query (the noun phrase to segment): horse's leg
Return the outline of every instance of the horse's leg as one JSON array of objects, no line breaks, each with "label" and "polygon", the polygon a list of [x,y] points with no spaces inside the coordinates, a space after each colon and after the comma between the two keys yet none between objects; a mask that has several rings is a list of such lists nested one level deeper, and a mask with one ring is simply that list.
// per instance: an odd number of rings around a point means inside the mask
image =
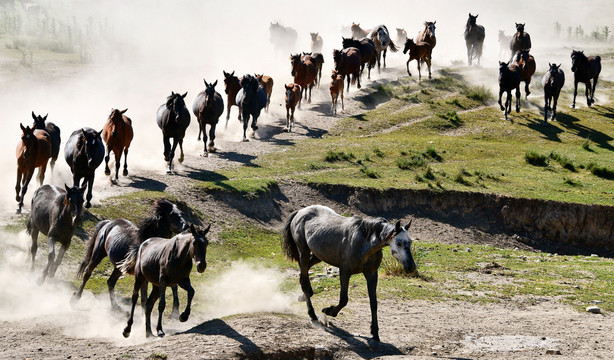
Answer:
[{"label": "horse's leg", "polygon": [[411,59],[412,58],[408,59],[406,63],[406,67],[408,75],[409,76],[411,76],[411,74],[409,70],[409,64],[411,60]]},{"label": "horse's leg", "polygon": [[31,231],[31,240],[32,240],[30,248],[31,258],[32,261],[31,266],[31,270],[35,269],[34,268],[35,258],[37,252],[38,244],[38,236],[39,230],[36,228],[32,228]]},{"label": "horse's leg", "polygon": [[377,315],[377,300],[376,291],[378,279],[377,269],[374,271],[364,272],[363,274],[367,282],[368,293],[369,297],[371,313],[372,320],[371,323],[371,333],[373,337],[373,340],[379,342],[380,340],[379,335],[379,331]]},{"label": "horse's leg", "polygon": [[197,119],[199,124],[199,128],[197,137],[197,141],[200,141],[201,139],[201,134],[202,132],[204,136],[204,128],[203,130],[204,125],[201,123],[200,119]]},{"label": "horse's leg", "polygon": [[173,138],[173,142],[172,147],[170,147],[168,154],[168,163],[167,174],[171,174],[173,169],[172,170],[173,164],[173,160],[175,155],[175,151],[178,144],[177,138]]},{"label": "horse's leg", "polygon": [[175,285],[171,287],[173,299],[173,305],[172,310],[170,316],[174,319],[178,319],[179,317],[179,304],[178,289],[177,285]]},{"label": "horse's leg", "polygon": [[23,176],[23,172],[18,168],[17,173],[17,179],[15,188],[16,194],[16,200],[19,204],[17,211],[18,215],[19,214],[21,213],[22,203],[20,194],[22,177]]},{"label": "horse's leg", "polygon": [[[77,291],[73,295],[71,299],[71,304],[75,303],[81,298],[83,290],[93,271],[99,264],[103,260],[106,255],[106,253],[102,251],[98,251],[94,250],[85,270],[83,276],[82,283]],[[110,279],[106,282],[109,284]],[[111,302],[113,305],[113,298]],[[109,288],[111,293],[110,286]]]},{"label": "horse's leg", "polygon": [[504,106],[502,104],[502,94],[504,93],[504,89],[500,87],[499,92],[498,103],[500,106],[500,110],[503,111],[505,110]]},{"label": "horse's leg", "polygon": [[383,58],[384,68],[386,68],[386,60],[387,48],[385,48],[383,52]]},{"label": "horse's leg", "polygon": [[55,258],[55,240],[53,236],[49,236],[47,240],[48,250],[48,260],[46,266],[43,271],[41,278],[38,279],[37,283],[40,285],[44,282],[50,270],[50,269],[53,265]]},{"label": "horse's leg", "polygon": [[139,291],[144,283],[146,286],[145,278],[141,275],[136,275],[133,290],[132,297],[131,302],[132,300],[131,311],[129,317],[127,321],[127,325],[124,329],[122,334],[126,339],[130,335],[133,322],[134,312],[137,301],[138,301]]},{"label": "horse's leg", "polygon": [[289,132],[290,132],[290,110],[289,106],[286,106],[286,117],[287,121],[286,126],[286,131]]},{"label": "horse's leg", "polygon": [[313,81],[312,83],[308,85],[309,95],[308,103],[311,103],[311,97],[313,85]]},{"label": "horse's leg", "polygon": [[550,96],[547,92],[547,90],[545,91],[544,100],[544,123],[547,123],[547,119],[549,107]]},{"label": "horse's leg", "polygon": [[[516,98],[516,112],[519,113],[520,111],[520,103],[521,95],[519,85],[516,89],[516,94],[515,92]],[[511,102],[510,105],[511,107]],[[511,108],[510,111],[511,113]]]},{"label": "horse's leg", "polygon": [[38,171],[39,171],[38,175],[39,187],[43,185],[45,175],[47,164],[47,162],[44,163],[44,164],[40,166]]},{"label": "horse's leg", "polygon": [[[554,121],[556,120],[556,109],[558,101],[559,93],[560,92],[558,92],[554,94],[552,102],[552,113],[551,120]],[[559,89],[558,91],[560,91]]]},{"label": "horse's leg", "polygon": [[360,79],[360,74],[358,71],[355,75],[357,79],[357,88],[359,89],[361,88]]},{"label": "horse's leg", "polygon": [[[208,156],[207,145],[207,141],[208,139],[206,133],[206,126],[203,125],[202,129],[199,130],[199,135],[202,130],[203,138],[202,136],[203,142],[203,152],[201,156],[205,157]],[[197,140],[200,140],[200,136],[199,139]]]},{"label": "horse's leg", "polygon": [[[164,281],[160,281],[159,288],[158,319],[156,328],[158,337],[164,337],[165,334],[162,328],[162,316],[166,305],[165,296],[166,285]],[[147,309],[149,310],[150,308],[148,305]],[[152,295],[154,292],[152,290]],[[148,301],[149,304],[149,298]],[[149,318],[149,316],[146,317]],[[155,303],[155,298],[154,301]],[[153,303],[152,306],[153,308]]]},{"label": "horse's leg", "polygon": [[191,285],[189,277],[183,281],[178,283],[179,286],[183,289],[187,291],[187,302],[186,307],[183,313],[180,315],[179,319],[182,323],[183,322],[187,321],[191,312],[191,305],[193,297],[195,293],[195,291]]},{"label": "horse's leg", "polygon": [[123,153],[124,151],[124,161],[123,176],[128,176],[129,172],[128,171],[127,161],[127,157],[129,149],[128,147],[125,147]]},{"label": "horse's leg", "polygon": [[591,105],[590,91],[591,87],[590,78],[585,84],[585,95],[587,100],[587,104],[589,108]]},{"label": "horse's leg", "polygon": [[209,141],[207,145],[207,150],[210,152],[216,152],[217,149],[215,148],[214,144],[216,127],[216,123],[212,123],[214,124],[210,125],[209,134]]},{"label": "horse's leg", "polygon": [[115,166],[116,172],[115,177],[115,181],[118,181],[120,166],[121,168],[121,161],[122,149],[121,149],[116,153],[114,150],[115,160]]},{"label": "horse's leg", "polygon": [[230,100],[230,96],[228,96],[227,99],[227,106],[226,123],[226,128],[228,123],[230,116],[231,107],[232,105]]},{"label": "horse's leg", "polygon": [[340,297],[338,305],[329,307],[322,309],[322,312],[330,316],[336,317],[338,313],[341,309],[347,305],[348,299],[348,291],[350,275],[349,271],[345,269],[340,268],[340,272],[339,276],[340,280]]},{"label": "horse's leg", "polygon": [[152,283],[152,290],[147,300],[146,305],[145,315],[146,323],[146,337],[153,337],[153,334],[151,330],[151,314],[155,303],[158,299],[160,295],[160,288]]},{"label": "horse's leg", "polygon": [[249,114],[248,113],[244,113],[246,114],[243,114],[243,137],[242,141],[245,142],[249,141],[246,136],[247,127],[248,127],[249,118]]},{"label": "horse's leg", "polygon": [[573,98],[571,107],[572,109],[575,108],[576,99],[577,91],[578,81],[574,80],[574,85]]},{"label": "horse's leg", "polygon": [[51,268],[49,272],[49,278],[54,278],[56,272],[63,259],[64,255],[68,248],[70,244],[70,239],[69,239],[67,244],[66,245],[62,244],[59,249],[58,254],[54,262],[53,263]]},{"label": "horse's leg", "polygon": [[342,110],[344,110],[344,98],[343,91],[340,92],[340,93],[342,104]]},{"label": "horse's leg", "polygon": [[290,119],[291,123],[289,130],[290,133],[292,131],[292,127],[294,124],[294,115],[295,109],[294,105],[291,109]]},{"label": "horse's leg", "polygon": [[178,158],[178,162],[181,163],[183,163],[184,159],[183,144],[183,138],[180,138],[178,141],[178,143],[180,151],[180,157]]},{"label": "horse's leg", "polygon": [[114,291],[115,286],[122,273],[118,268],[114,268],[114,269],[107,281],[107,284],[109,292],[111,307],[114,311],[120,311],[121,307],[117,304]]},{"label": "horse's leg", "polygon": [[170,139],[168,136],[164,135],[163,138],[164,149],[163,156],[164,154],[164,159],[167,163],[170,162],[170,150],[171,148]]},{"label": "horse's leg", "polygon": [[347,91],[349,94],[350,88],[351,79],[351,74],[348,74],[347,77]]},{"label": "horse's leg", "polygon": [[428,67],[429,77],[429,79],[433,78],[431,76],[431,58],[429,57],[426,62]]},{"label": "horse's leg", "polygon": [[419,74],[419,80],[421,80],[421,59],[418,59],[417,64],[417,66]]},{"label": "horse's leg", "polygon": [[594,97],[596,86],[598,81],[598,77],[595,77],[593,80],[593,82],[591,94],[591,104],[593,104],[595,102]]},{"label": "horse's leg", "polygon": [[311,300],[311,296],[313,296],[313,290],[310,283],[309,278],[309,259],[306,254],[302,254],[299,261],[300,269],[300,274],[299,279],[302,291],[307,304],[308,312],[309,316],[312,321],[317,321],[317,317],[314,310]]},{"label": "horse's leg", "polygon": [[26,171],[25,175],[22,179],[21,194],[19,201],[18,208],[18,212],[21,212],[21,210],[24,204],[24,198],[28,188],[29,182],[30,182],[34,172],[34,169],[33,169],[29,171]]},{"label": "horse's leg", "polygon": [[106,149],[106,156],[104,157],[105,163],[105,172],[104,170],[105,175],[109,176],[111,173],[108,163],[110,159],[110,154],[111,150],[109,146],[107,146]]},{"label": "horse's leg", "polygon": [[530,76],[526,82],[525,80],[525,99],[528,99],[528,96],[530,93],[529,87],[531,80]]},{"label": "horse's leg", "polygon": [[94,176],[92,176],[84,179],[84,183],[86,180],[87,184],[87,188],[86,201],[85,207],[90,209],[91,205],[92,193],[94,178]]}]

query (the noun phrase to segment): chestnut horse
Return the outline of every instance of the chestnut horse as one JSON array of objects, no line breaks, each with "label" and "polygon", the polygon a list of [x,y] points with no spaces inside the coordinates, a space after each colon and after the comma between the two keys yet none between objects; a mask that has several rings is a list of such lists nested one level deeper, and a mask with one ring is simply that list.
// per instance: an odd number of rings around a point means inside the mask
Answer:
[{"label": "chestnut horse", "polygon": [[34,120],[33,128],[42,130],[46,131],[49,135],[51,140],[51,159],[49,164],[53,174],[54,165],[57,159],[59,152],[61,141],[61,133],[60,128],[53,123],[46,121],[48,114],[43,117],[35,115],[32,111],[32,116]]},{"label": "chestnut horse", "polygon": [[[572,72],[574,72],[574,93],[571,108],[575,108],[575,103],[577,92],[577,88],[579,81],[586,85],[585,95],[586,93],[587,104],[589,107],[595,102],[594,97],[595,90],[601,69],[601,60],[600,56],[586,56],[583,51],[578,51],[572,50],[571,58],[572,60]],[[591,84],[591,79],[592,81],[592,87]]]},{"label": "chestnut horse", "polygon": [[403,52],[405,55],[409,50],[409,58],[407,61],[406,66],[408,75],[411,76],[409,69],[409,64],[411,60],[416,60],[418,68],[419,74],[419,79],[421,79],[421,61],[425,61],[427,63],[429,74],[429,80],[431,77],[431,60],[429,55],[431,51],[431,48],[429,44],[425,42],[414,43],[413,39],[408,38],[405,43]]},{"label": "chestnut horse", "polygon": [[347,77],[347,90],[349,93],[350,81],[351,77],[351,84],[358,82],[357,88],[361,89],[360,78],[360,71],[361,67],[360,52],[357,48],[350,47],[342,50],[334,50],[333,53],[334,62],[336,71],[340,74]]},{"label": "chestnut horse", "polygon": [[47,132],[43,130],[37,130],[28,126],[24,127],[21,123],[20,125],[22,132],[21,139],[17,146],[16,152],[17,162],[17,180],[15,188],[18,205],[17,213],[20,214],[23,206],[23,200],[35,169],[39,167],[39,176],[38,174],[39,185],[42,185],[48,161],[51,156],[51,138]]},{"label": "chestnut horse", "polygon": [[352,34],[352,38],[357,39],[361,39],[368,36],[368,35],[371,31],[371,29],[363,29],[361,28],[359,23],[352,23],[351,27],[350,28]]},{"label": "chestnut horse", "polygon": [[[416,42],[425,42],[429,44],[432,50],[436,45],[436,38],[435,33],[436,25],[435,27],[436,21],[431,22],[425,21],[424,26],[425,24],[425,29],[419,32]],[[431,53],[429,53],[429,60],[431,57]]]},{"label": "chestnut horse", "polygon": [[529,93],[530,95],[529,87],[532,77],[536,70],[536,65],[534,57],[530,55],[528,50],[524,50],[516,53],[515,60],[516,65],[519,67],[521,76],[521,82],[525,82],[525,98],[528,98]]},{"label": "chestnut horse", "polygon": [[[305,91],[305,98],[307,98],[307,89],[309,92],[309,97],[307,102],[311,104],[311,91],[314,84],[316,80],[317,72],[315,64],[309,59],[302,59],[300,54],[295,54],[290,56],[291,66],[291,74],[294,78],[293,82],[301,87],[301,99],[302,97],[302,92]],[[299,106],[300,108],[300,101]]]},{"label": "chestnut horse", "polygon": [[[238,106],[236,102],[236,96],[241,88],[240,81],[238,77],[234,76],[234,71],[230,73],[223,71],[224,79],[225,92],[227,95],[227,101],[226,112],[227,110],[226,118],[226,122],[225,127],[227,127],[230,116],[231,106]],[[241,110],[239,110],[238,118],[240,122],[242,118]]]},{"label": "chestnut horse", "polygon": [[287,113],[286,118],[287,118],[287,122],[285,131],[291,132],[294,121],[294,114],[296,106],[301,100],[301,87],[296,84],[292,83],[290,84],[284,85],[285,89],[285,101]]},{"label": "chestnut horse", "polygon": [[344,87],[344,77],[337,71],[333,69],[331,76],[332,81],[329,87],[332,101],[331,110],[332,115],[336,115],[338,99],[339,95],[341,96],[342,106],[342,110],[344,110],[344,97],[343,93]]},{"label": "chestnut horse", "polygon": [[370,70],[375,66],[377,59],[377,54],[374,42],[368,38],[364,38],[357,40],[352,38],[348,38],[342,37],[342,45],[343,49],[353,47],[359,50],[360,55],[361,67],[361,75],[366,63],[367,64],[368,74],[368,79],[370,79]]},{"label": "chestnut horse", "polygon": [[133,138],[133,131],[131,119],[124,115],[127,109],[121,111],[117,109],[113,109],[102,131],[102,137],[106,145],[105,168],[105,175],[109,175],[112,174],[108,165],[111,151],[113,151],[115,158],[115,166],[116,170],[115,177],[115,182],[117,182],[121,159],[122,151],[124,154],[124,163],[123,176],[128,176],[127,160],[127,156],[130,145]]},{"label": "chestnut horse", "polygon": [[316,67],[316,71],[318,74],[316,81],[318,88],[320,85],[322,72],[322,68],[324,61],[324,57],[321,53],[303,52],[302,60],[303,59],[312,61]]},{"label": "chestnut horse", "polygon": [[268,112],[270,103],[270,99],[272,94],[274,83],[272,77],[263,74],[257,75],[259,74],[254,74],[260,85],[264,87],[267,97],[267,102],[265,107],[265,111]]}]

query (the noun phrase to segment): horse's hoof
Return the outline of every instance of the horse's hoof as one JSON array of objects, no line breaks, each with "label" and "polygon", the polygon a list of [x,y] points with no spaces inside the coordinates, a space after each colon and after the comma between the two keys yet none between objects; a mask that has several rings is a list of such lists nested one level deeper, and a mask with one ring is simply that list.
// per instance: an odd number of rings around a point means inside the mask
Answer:
[{"label": "horse's hoof", "polygon": [[338,314],[334,313],[334,308],[335,307],[332,306],[322,309],[322,312],[327,315],[329,316],[336,317],[337,315]]},{"label": "horse's hoof", "polygon": [[165,336],[165,334],[163,330],[158,330],[157,332],[157,336],[161,338]]},{"label": "horse's hoof", "polygon": [[168,175],[172,175],[173,174],[172,170],[167,170],[166,173]]},{"label": "horse's hoof", "polygon": [[190,313],[183,312],[179,317],[180,322],[186,322],[189,318]]},{"label": "horse's hoof", "polygon": [[300,294],[298,297],[297,301],[301,302],[305,302],[306,300],[306,298],[304,294]]},{"label": "horse's hoof", "polygon": [[201,154],[199,155],[202,157],[208,157],[208,152],[204,151],[206,152],[204,152]]},{"label": "horse's hoof", "polygon": [[114,179],[110,178],[109,180],[112,186],[113,185],[118,185],[118,179]]},{"label": "horse's hoof", "polygon": [[178,159],[178,161],[180,164],[183,163],[184,159],[185,158],[181,157]]},{"label": "horse's hoof", "polygon": [[21,208],[19,208],[16,210],[16,214],[21,214],[22,212]]},{"label": "horse's hoof", "polygon": [[128,176],[129,173],[127,169],[124,169],[122,175],[124,176]]},{"label": "horse's hoof", "polygon": [[208,152],[213,153],[215,153],[217,149],[214,147],[212,146],[207,148]]},{"label": "horse's hoof", "polygon": [[128,329],[125,329],[122,333],[122,336],[123,334],[124,338],[128,338],[130,336],[130,332],[132,332]]},{"label": "horse's hoof", "polygon": [[169,160],[168,156],[165,156],[164,159],[165,162],[169,162]]},{"label": "horse's hoof", "polygon": [[258,130],[258,126],[254,125],[251,126],[251,127],[253,131],[257,131]]},{"label": "horse's hoof", "polygon": [[575,109],[575,104],[572,104],[570,107],[571,109]]},{"label": "horse's hoof", "polygon": [[150,338],[155,337],[152,335],[154,334],[150,332],[152,331],[147,331],[146,334],[146,338]]},{"label": "horse's hoof", "polygon": [[89,209],[90,207],[91,209],[91,204],[88,200],[85,205],[85,207]]},{"label": "horse's hoof", "polygon": [[245,138],[244,139],[243,137],[242,142],[249,142],[249,139]]}]

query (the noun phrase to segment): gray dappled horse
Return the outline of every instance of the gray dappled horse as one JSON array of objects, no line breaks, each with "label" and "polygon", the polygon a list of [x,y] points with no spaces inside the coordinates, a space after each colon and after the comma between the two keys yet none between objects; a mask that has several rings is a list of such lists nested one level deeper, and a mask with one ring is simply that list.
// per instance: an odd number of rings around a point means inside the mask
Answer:
[{"label": "gray dappled horse", "polygon": [[404,227],[398,221],[394,226],[382,218],[370,219],[363,219],[357,216],[346,218],[336,213],[330,208],[320,205],[312,205],[291,214],[284,224],[282,247],[289,258],[298,262],[300,267],[300,284],[307,303],[308,313],[313,322],[317,320],[311,301],[313,292],[309,279],[309,268],[322,261],[339,268],[339,274],[341,286],[339,304],[322,309],[325,314],[335,317],[348,301],[348,289],[350,276],[361,272],[366,277],[372,317],[371,332],[374,341],[379,341],[379,330],[377,318],[377,305],[376,292],[378,271],[382,258],[382,248],[390,246],[392,255],[400,262],[407,273],[415,272],[416,267],[411,251],[412,240],[407,231],[411,222]]},{"label": "gray dappled horse", "polygon": [[70,168],[73,175],[73,186],[80,186],[80,182],[83,177],[83,186],[87,185],[86,203],[85,208],[91,207],[92,191],[95,174],[95,171],[102,162],[105,156],[105,148],[101,136],[102,131],[98,132],[93,129],[85,126],[84,128],[74,131],[69,138],[65,146],[64,153],[65,159]]},{"label": "gray dappled horse", "polygon": [[[203,141],[203,156],[207,156],[209,152],[215,152],[216,148],[214,147],[215,131],[220,117],[224,110],[224,104],[221,95],[215,91],[215,87],[218,83],[217,79],[213,84],[208,83],[203,79],[206,89],[198,94],[194,102],[192,110],[199,124],[199,131],[198,140],[200,140],[200,134],[202,131]],[[209,134],[209,142],[207,145],[206,125],[210,125]]]},{"label": "gray dappled horse", "polygon": [[[185,104],[185,99],[187,92],[182,95],[178,93],[171,92],[171,95],[167,97],[166,103],[161,105],[158,110],[156,116],[156,121],[163,134],[164,152],[164,158],[168,165],[167,170],[167,174],[171,174],[173,170],[173,161],[177,145],[179,145],[180,151],[179,163],[183,163],[184,157],[182,145],[186,130],[190,123],[190,113]],[[170,139],[173,138],[173,143],[171,148]]]}]

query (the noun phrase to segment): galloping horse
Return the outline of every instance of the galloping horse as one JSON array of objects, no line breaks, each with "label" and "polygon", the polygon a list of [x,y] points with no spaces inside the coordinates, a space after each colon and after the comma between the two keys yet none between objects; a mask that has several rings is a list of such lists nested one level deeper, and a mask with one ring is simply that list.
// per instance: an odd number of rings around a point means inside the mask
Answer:
[{"label": "galloping horse", "polygon": [[[572,60],[572,72],[574,72],[574,93],[571,108],[575,108],[575,103],[577,92],[577,87],[579,82],[584,83],[586,88],[585,93],[587,100],[587,104],[589,107],[595,102],[594,97],[595,90],[601,69],[601,60],[600,56],[586,56],[583,51],[572,50],[571,58]],[[591,84],[591,79],[592,81],[592,87]]]},{"label": "galloping horse", "polygon": [[[207,156],[209,152],[215,152],[216,148],[214,147],[215,133],[216,126],[224,110],[223,100],[220,94],[214,90],[218,80],[211,84],[208,83],[203,79],[206,89],[198,94],[194,102],[192,110],[199,123],[199,136],[198,140],[200,140],[200,134],[202,131],[203,139],[203,152],[202,156]],[[210,125],[209,134],[209,142],[207,145],[206,125]]]},{"label": "galloping horse", "polygon": [[397,44],[404,44],[407,38],[407,33],[405,29],[403,28],[396,28],[397,34]]},{"label": "galloping horse", "polygon": [[70,168],[73,175],[73,186],[78,187],[83,177],[83,186],[87,186],[86,202],[85,207],[90,208],[91,204],[93,185],[96,170],[103,160],[105,156],[105,148],[101,138],[102,131],[98,132],[93,129],[85,126],[84,128],[74,131],[69,138],[65,146],[64,155],[66,161]]},{"label": "galloping horse", "polygon": [[285,51],[294,49],[297,38],[297,34],[296,30],[290,27],[285,27],[277,23],[271,23],[269,28],[270,34],[270,40],[273,45],[275,49]]},{"label": "galloping horse", "polygon": [[262,109],[266,106],[267,100],[266,93],[263,86],[259,84],[258,80],[254,77],[248,74],[243,76],[241,80],[240,79],[241,88],[236,97],[236,101],[242,114],[243,122],[243,137],[242,141],[245,142],[250,141],[247,139],[246,132],[250,116],[252,117],[252,122],[251,127],[254,132],[258,129],[257,120]]},{"label": "galloping horse", "polygon": [[512,36],[507,36],[503,30],[499,30],[498,35],[498,40],[500,47],[499,56],[501,59],[502,55],[502,54],[506,53],[509,49],[509,45],[512,38]]},{"label": "galloping horse", "polygon": [[[167,174],[171,174],[173,170],[173,161],[177,145],[179,145],[180,151],[179,163],[183,163],[184,155],[182,147],[185,132],[190,123],[190,113],[185,104],[185,99],[187,92],[182,95],[173,92],[167,98],[166,103],[161,105],[158,110],[156,116],[156,121],[163,134],[164,152],[164,158],[168,165]],[[172,148],[170,142],[173,137],[173,143]]]},{"label": "galloping horse", "polygon": [[52,172],[53,174],[54,165],[56,161],[59,154],[60,147],[61,141],[61,133],[60,128],[53,123],[46,121],[48,114],[43,117],[35,115],[32,110],[32,116],[34,120],[33,128],[43,130],[49,134],[51,142],[51,159],[49,163]]},{"label": "galloping horse", "polygon": [[371,33],[370,37],[373,42],[375,46],[376,52],[376,56],[378,71],[380,70],[380,62],[383,54],[383,58],[384,68],[386,68],[386,54],[389,47],[392,52],[397,52],[398,49],[390,37],[389,31],[385,25],[380,25],[375,27]]},{"label": "galloping horse", "polygon": [[360,78],[361,65],[360,62],[360,51],[356,48],[350,47],[342,50],[333,50],[333,57],[336,71],[347,78],[347,92],[349,92],[350,84],[354,84],[358,81],[357,88],[361,89]]},{"label": "galloping horse", "polygon": [[431,60],[431,54],[432,50],[436,45],[436,38],[435,34],[436,26],[435,27],[436,21],[431,22],[425,21],[424,25],[426,25],[424,29],[418,33],[418,35],[416,39],[416,43],[425,42],[429,44],[431,48],[431,52],[429,52],[428,56]]},{"label": "galloping horse", "polygon": [[482,51],[485,34],[485,30],[483,26],[477,24],[476,22],[478,15],[473,16],[470,12],[469,17],[466,24],[466,28],[464,34],[467,50],[468,62],[468,66],[471,66],[473,58],[477,58],[478,66],[480,65],[480,59],[482,55]]},{"label": "galloping horse", "polygon": [[555,122],[556,116],[556,110],[559,94],[565,82],[565,75],[563,71],[560,67],[562,65],[549,64],[549,69],[542,78],[542,85],[544,88],[544,99],[545,103],[544,108],[544,123],[547,123],[548,110],[552,110],[551,120]]},{"label": "galloping horse", "polygon": [[309,60],[315,65],[318,76],[317,76],[315,81],[317,86],[319,87],[320,85],[322,72],[322,68],[324,63],[324,57],[321,53],[303,52],[303,56],[300,58],[303,60]]},{"label": "galloping horse", "polygon": [[418,68],[419,74],[419,79],[421,79],[421,60],[427,63],[429,74],[429,80],[431,77],[431,60],[429,55],[431,50],[430,46],[427,42],[422,42],[414,43],[413,39],[408,38],[405,43],[403,53],[407,53],[409,50],[409,58],[406,63],[407,72],[410,77],[409,64],[411,60],[416,60]]},{"label": "galloping horse", "polygon": [[109,162],[110,152],[113,151],[115,158],[115,165],[116,169],[115,180],[117,182],[122,152],[124,153],[124,163],[123,176],[128,176],[127,160],[127,156],[130,145],[133,138],[133,131],[131,119],[124,115],[127,109],[120,111],[117,109],[113,109],[102,131],[102,138],[106,144],[105,169],[105,175],[110,175],[111,173],[108,163]]},{"label": "galloping horse", "polygon": [[511,52],[511,56],[510,60],[512,60],[514,56],[518,51],[525,50],[530,50],[532,45],[531,44],[531,39],[529,34],[524,31],[525,24],[515,23],[517,31],[512,37],[510,41],[509,45]]},{"label": "galloping horse", "polygon": [[301,87],[296,84],[292,83],[290,84],[284,85],[285,89],[285,101],[287,113],[286,119],[287,117],[286,131],[291,132],[294,121],[294,114],[296,106],[301,99]]},{"label": "galloping horse", "polygon": [[519,67],[521,76],[521,82],[525,82],[525,98],[528,98],[529,93],[530,95],[529,87],[532,77],[536,70],[536,65],[534,57],[530,55],[528,50],[524,50],[516,53],[515,60],[515,64]]},{"label": "galloping horse", "polygon": [[[520,88],[519,88],[521,79],[520,70],[518,66],[514,63],[510,64],[503,62],[499,62],[499,76],[498,80],[499,86],[499,96],[498,103],[504,112],[505,120],[508,120],[507,114],[512,112],[512,97],[511,90],[515,89],[516,101],[516,112],[520,112]],[[503,106],[501,102],[502,94],[506,92],[506,97],[505,106]]]},{"label": "galloping horse", "polygon": [[317,32],[315,33],[310,33],[311,39],[311,52],[314,53],[320,53],[322,52],[323,40],[321,36]]},{"label": "galloping horse", "polygon": [[273,90],[274,82],[272,77],[264,75],[265,74],[254,74],[260,85],[264,87],[266,95],[267,95],[267,102],[265,107],[265,111],[268,112],[271,98]]},{"label": "galloping horse", "polygon": [[325,308],[321,311],[330,316],[336,317],[339,312],[348,303],[348,288],[351,275],[361,273],[366,277],[371,310],[371,333],[374,341],[380,341],[377,317],[377,301],[376,294],[378,271],[382,258],[382,249],[389,245],[392,254],[402,265],[406,272],[413,273],[416,267],[411,250],[412,240],[407,231],[411,222],[402,228],[399,220],[394,226],[382,218],[372,219],[363,219],[357,216],[347,218],[336,213],[330,208],[319,205],[312,205],[292,213],[286,221],[283,230],[282,248],[287,257],[298,262],[300,269],[300,284],[307,303],[308,313],[312,321],[318,321],[311,300],[313,292],[309,279],[309,268],[322,261],[339,268],[340,288],[340,299],[338,305]]},{"label": "galloping horse", "polygon": [[350,38],[342,38],[342,48],[345,49],[352,47],[358,49],[360,54],[361,70],[361,75],[366,63],[368,71],[368,79],[370,79],[370,71],[375,65],[377,60],[376,55],[377,55],[374,42],[368,38],[363,38],[359,40],[354,39]]},{"label": "galloping horse", "polygon": [[27,126],[20,125],[22,132],[21,139],[16,148],[17,168],[17,180],[15,188],[18,205],[17,214],[21,213],[24,198],[29,184],[36,168],[39,168],[39,176],[38,174],[39,186],[43,183],[47,164],[52,152],[51,143],[51,139],[48,133],[43,130],[36,130]]},{"label": "galloping horse", "polygon": [[[301,99],[304,90],[305,97],[307,100],[307,91],[309,91],[309,97],[307,101],[309,104],[311,101],[311,91],[314,84],[316,80],[317,74],[317,70],[315,65],[311,59],[302,58],[300,54],[295,54],[290,56],[291,68],[291,74],[294,78],[293,83],[300,85],[301,89]],[[299,108],[302,101],[302,99],[299,103]]]},{"label": "galloping horse", "polygon": [[[48,259],[47,264],[38,283],[42,284],[47,276],[53,278],[58,267],[62,261],[64,255],[70,244],[74,230],[81,222],[81,215],[85,186],[80,188],[76,187],[69,188],[65,184],[65,189],[52,185],[44,185],[35,192],[32,199],[31,213],[26,225],[26,232],[31,235],[31,245],[30,250],[33,270],[38,244],[38,233],[41,232],[47,236],[48,252]],[[57,258],[55,258],[55,242],[61,243]]]},{"label": "galloping horse", "polygon": [[[227,95],[227,103],[226,111],[227,109],[226,120],[226,128],[230,117],[231,106],[233,105],[238,106],[236,102],[236,96],[241,88],[240,81],[238,77],[234,76],[234,70],[231,74],[224,71],[223,70],[225,91]],[[241,112],[239,110],[238,119],[241,120]]]},{"label": "galloping horse", "polygon": [[355,40],[361,39],[368,36],[368,35],[371,31],[371,29],[363,29],[361,28],[359,23],[352,23],[351,27],[350,28],[352,34],[352,38],[357,39]]},{"label": "galloping horse", "polygon": [[331,109],[331,114],[336,116],[338,99],[339,95],[341,96],[342,110],[344,110],[344,97],[343,93],[344,87],[344,77],[337,71],[333,69],[331,76],[331,83],[329,87],[332,102]]},{"label": "galloping horse", "polygon": [[[154,215],[143,220],[138,227],[126,219],[104,220],[97,223],[94,231],[87,244],[86,253],[77,273],[78,278],[82,277],[82,283],[71,299],[72,304],[76,303],[81,297],[84,288],[92,273],[106,255],[113,266],[113,270],[107,282],[111,304],[113,310],[120,310],[114,295],[114,288],[121,274],[118,265],[127,255],[131,247],[137,247],[150,237],[161,237],[168,238],[187,229],[188,225],[182,213],[176,205],[166,200],[157,200],[153,207]],[[179,313],[179,302],[176,285],[173,289],[173,315]],[[143,306],[146,298],[146,287],[141,292]]]},{"label": "galloping horse", "polygon": [[194,259],[198,273],[202,273],[206,268],[206,251],[208,244],[206,235],[210,228],[210,224],[205,230],[198,229],[190,224],[189,231],[185,231],[170,239],[155,237],[148,239],[138,247],[132,247],[120,267],[122,273],[134,274],[135,280],[133,289],[131,313],[122,335],[127,338],[130,334],[133,321],[135,307],[139,294],[139,289],[149,281],[152,285],[152,290],[147,300],[145,313],[146,321],[146,337],[152,337],[150,316],[155,303],[159,298],[157,330],[157,335],[162,338],[165,334],[162,328],[162,315],[166,305],[165,298],[166,287],[177,285],[187,291],[188,295],[186,308],[179,318],[181,322],[187,321],[191,311],[191,304],[195,292],[189,278]]}]

